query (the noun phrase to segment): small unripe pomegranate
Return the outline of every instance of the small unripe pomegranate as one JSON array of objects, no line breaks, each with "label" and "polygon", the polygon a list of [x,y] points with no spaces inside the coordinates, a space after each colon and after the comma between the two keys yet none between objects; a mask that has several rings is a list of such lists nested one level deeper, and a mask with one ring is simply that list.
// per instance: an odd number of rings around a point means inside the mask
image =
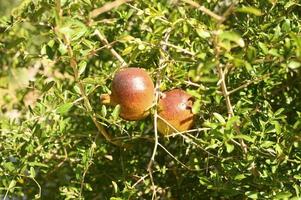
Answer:
[{"label": "small unripe pomegranate", "polygon": [[105,94],[101,96],[102,103],[107,104],[115,105],[120,104],[120,117],[127,120],[139,120],[144,118],[149,115],[149,110],[153,104],[154,98],[154,85],[150,77],[147,72],[143,69],[139,68],[123,68],[115,74],[112,82],[111,95]]},{"label": "small unripe pomegranate", "polygon": [[[194,118],[194,114],[192,113],[193,97],[184,91],[180,89],[173,89],[173,90],[165,92],[160,99],[158,105],[158,115],[160,116],[158,119],[158,131],[162,134],[166,136],[176,132],[182,132],[188,130],[193,126]],[[165,119],[163,120],[159,118]]]}]

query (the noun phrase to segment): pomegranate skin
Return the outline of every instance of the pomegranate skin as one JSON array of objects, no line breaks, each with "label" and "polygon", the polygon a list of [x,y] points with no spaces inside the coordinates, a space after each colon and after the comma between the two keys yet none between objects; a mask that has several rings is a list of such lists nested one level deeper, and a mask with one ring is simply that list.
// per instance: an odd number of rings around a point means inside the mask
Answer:
[{"label": "pomegranate skin", "polygon": [[150,77],[147,72],[143,69],[139,68],[124,68],[117,72],[114,77],[112,83],[112,87],[111,102],[114,104],[119,104],[121,109],[120,112],[120,117],[126,120],[139,120],[144,118],[149,115],[149,110],[153,104],[154,98],[154,85]]},{"label": "pomegranate skin", "polygon": [[[184,91],[180,89],[173,89],[173,90],[165,92],[160,99],[158,105],[159,110],[158,111],[159,119],[158,117],[158,131],[162,134],[166,136],[176,132],[182,132],[188,130],[193,126],[194,120],[194,115],[192,112],[193,97]],[[163,120],[159,118],[163,118]]]}]

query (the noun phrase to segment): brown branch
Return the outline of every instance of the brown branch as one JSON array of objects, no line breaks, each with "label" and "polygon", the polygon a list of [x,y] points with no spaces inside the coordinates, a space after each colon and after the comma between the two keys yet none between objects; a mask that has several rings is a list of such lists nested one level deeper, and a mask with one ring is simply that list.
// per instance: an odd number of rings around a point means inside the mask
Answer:
[{"label": "brown branch", "polygon": [[206,14],[210,16],[216,20],[219,21],[223,21],[225,20],[223,16],[220,16],[210,10],[203,6],[202,6],[196,2],[195,2],[191,0],[181,0],[184,2],[191,5],[192,6],[196,8]]},{"label": "brown branch", "polygon": [[107,40],[105,36],[101,34],[98,30],[95,30],[94,34],[98,37],[103,44],[106,45],[106,46],[110,51],[115,58],[120,62],[122,68],[123,67],[127,67],[127,64],[123,58],[116,52],[112,46]]},{"label": "brown branch", "polygon": [[[189,140],[189,137],[192,137],[194,139],[198,140],[198,139],[191,135],[190,132],[194,132],[194,130],[189,130],[184,132],[180,132],[173,126],[167,121],[159,115],[157,117],[161,120],[172,129],[175,133],[171,135],[178,136],[180,136],[187,140]],[[193,144],[198,147],[203,151],[207,153],[209,156],[209,154],[217,158],[219,157],[211,153],[205,149],[203,148],[199,145],[192,141],[192,145]],[[164,137],[168,137],[170,136],[166,136]],[[186,136],[187,135],[189,136]]]},{"label": "brown branch", "polygon": [[[161,75],[161,71],[166,65],[166,63],[163,56],[163,52],[164,54],[166,50],[166,45],[162,45],[162,47],[161,47],[163,51],[161,54],[161,57],[159,62],[159,66],[157,72],[156,82],[155,89],[155,108],[156,108],[154,112],[154,127],[155,139],[155,143],[151,159],[150,160],[148,165],[147,170],[149,173],[150,178],[152,185],[153,194],[152,196],[152,200],[156,198],[156,190],[154,182],[152,172],[153,174],[152,169],[153,163],[155,162],[155,158],[157,151],[158,146],[159,144],[158,139],[158,135],[157,124],[158,116],[157,107],[160,95]],[[171,28],[167,29],[164,35],[164,42],[167,43],[170,35],[171,29],[169,29]]]},{"label": "brown branch", "polygon": [[[223,65],[220,61],[221,51],[219,44],[219,31],[222,24],[225,20],[227,16],[229,16],[234,9],[234,5],[232,4],[223,15],[224,17],[217,24],[217,29],[218,29],[215,34],[213,40],[215,55],[215,59],[217,63],[217,69],[220,81],[219,79],[218,83],[221,88],[222,93],[225,99],[227,109],[228,113],[228,118],[230,118],[234,116],[233,106],[232,106],[229,93],[228,92],[226,82],[226,73],[223,69]],[[248,150],[247,145],[245,144],[243,139],[239,139],[240,143],[240,146],[245,155],[247,154]],[[234,123],[233,127],[234,127],[236,133],[240,134],[240,129],[237,123]]]},{"label": "brown branch", "polygon": [[106,4],[99,8],[93,10],[90,14],[91,18],[94,18],[101,14],[109,11],[122,5],[123,4],[124,4],[131,1],[132,0],[114,0],[116,1],[106,3]]},{"label": "brown branch", "polygon": [[257,82],[259,82],[263,80],[268,77],[269,77],[270,74],[266,74],[268,75],[265,75],[256,79],[252,80],[247,80],[246,83],[245,83],[240,86],[236,88],[231,90],[230,92],[229,90],[227,94],[230,95],[240,90],[245,88],[254,83],[255,84]]},{"label": "brown branch", "polygon": [[173,48],[186,54],[194,57],[196,56],[196,54],[188,50],[172,44],[170,43],[166,43],[168,42],[161,41],[160,43],[161,45],[165,45]]}]

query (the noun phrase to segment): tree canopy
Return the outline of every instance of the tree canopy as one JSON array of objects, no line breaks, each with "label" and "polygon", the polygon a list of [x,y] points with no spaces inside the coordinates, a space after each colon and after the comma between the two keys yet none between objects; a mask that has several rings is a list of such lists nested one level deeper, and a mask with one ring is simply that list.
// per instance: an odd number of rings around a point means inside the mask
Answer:
[{"label": "tree canopy", "polygon": [[[301,131],[301,4],[293,0],[145,0],[141,1],[117,0],[31,0],[11,1],[0,0],[0,199],[109,199],[113,200],[134,199],[300,199],[301,179]],[[194,126],[191,130],[165,137],[156,132],[157,102],[151,109],[151,116],[139,121],[125,121],[119,117],[119,107],[100,104],[100,95],[111,91],[112,78],[117,70],[127,66],[144,68],[150,75],[157,88],[156,94],[175,88],[181,88],[193,96],[195,100],[192,109],[196,117]]]}]

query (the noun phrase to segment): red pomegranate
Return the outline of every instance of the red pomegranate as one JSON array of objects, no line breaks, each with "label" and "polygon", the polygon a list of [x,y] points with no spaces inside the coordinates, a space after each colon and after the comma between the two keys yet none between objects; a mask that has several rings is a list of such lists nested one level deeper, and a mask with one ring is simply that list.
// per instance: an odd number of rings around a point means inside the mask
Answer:
[{"label": "red pomegranate", "polygon": [[[193,99],[191,95],[180,89],[173,89],[173,90],[165,92],[160,99],[158,105],[158,115],[160,116],[158,119],[158,131],[162,134],[166,136],[176,132],[180,132],[188,130],[193,126],[194,120],[194,115],[192,112]],[[165,119],[163,120],[159,118]]]},{"label": "red pomegranate", "polygon": [[120,111],[120,115],[123,119],[128,120],[139,120],[144,118],[149,115],[149,110],[152,106],[154,99],[154,85],[149,75],[144,69],[140,68],[123,68],[115,74],[112,82],[111,95],[105,94],[101,96],[102,103],[107,104],[115,105],[119,104],[121,109]]}]

